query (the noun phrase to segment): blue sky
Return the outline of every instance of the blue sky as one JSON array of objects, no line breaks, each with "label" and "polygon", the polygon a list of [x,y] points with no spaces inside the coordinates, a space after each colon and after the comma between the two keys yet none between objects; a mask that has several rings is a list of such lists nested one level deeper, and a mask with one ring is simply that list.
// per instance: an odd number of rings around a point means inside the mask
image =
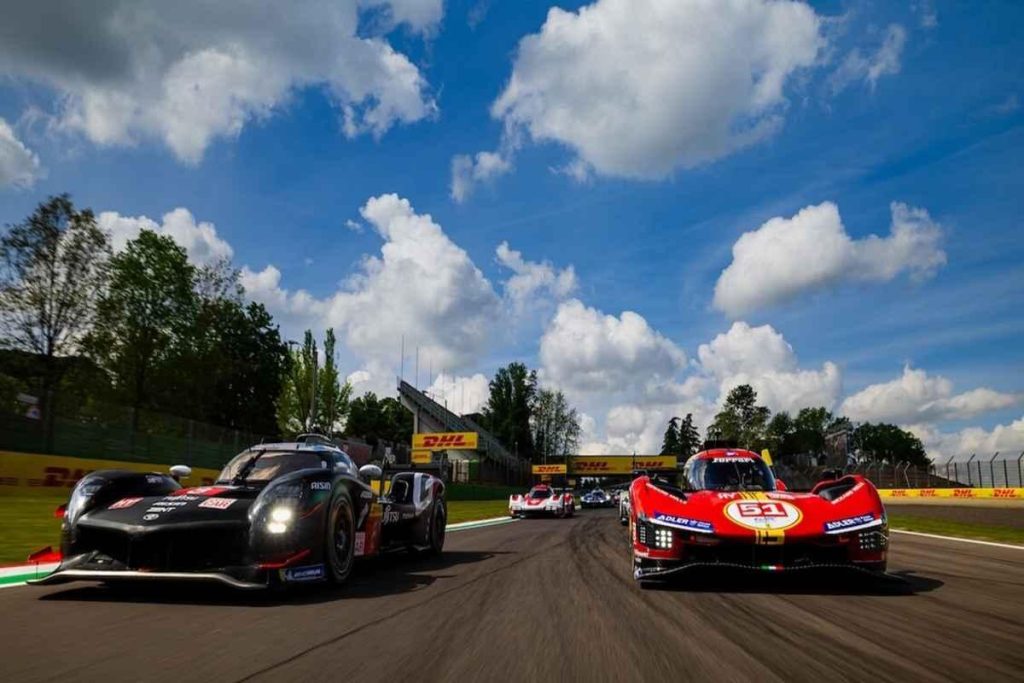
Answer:
[{"label": "blue sky", "polygon": [[[289,336],[308,326],[337,326],[346,345],[342,360],[365,389],[392,385],[403,332],[409,357],[422,346],[421,385],[429,364],[448,373],[434,388],[460,398],[482,396],[484,376],[511,359],[525,360],[584,410],[591,450],[650,449],[667,416],[690,411],[706,419],[729,386],[751,380],[776,408],[795,408],[803,397],[913,427],[937,456],[978,448],[1024,448],[1024,230],[1024,177],[1019,163],[1024,146],[1024,6],[1013,2],[829,2],[790,5],[748,0],[727,11],[697,2],[637,2],[627,15],[616,14],[615,1],[549,4],[529,1],[379,0],[357,10],[352,0],[303,0],[286,19],[265,18],[280,29],[271,39],[238,16],[202,17],[201,3],[139,3],[134,14],[115,1],[69,17],[51,36],[31,41],[36,9],[20,9],[8,29],[29,36],[0,50],[0,221],[17,222],[48,194],[69,190],[78,204],[111,213],[107,225],[127,233],[180,207],[215,231],[215,240],[251,278],[276,268],[278,280],[250,279],[250,295],[268,304]],[[871,252],[859,239],[889,236],[897,202],[924,211],[906,232],[916,241],[903,252],[895,241]],[[731,263],[761,303],[734,294],[732,309],[716,303],[716,285]],[[453,196],[453,161],[462,154],[479,174],[461,200]],[[521,254],[521,270],[502,265],[495,250],[503,242]],[[836,205],[841,224],[826,216],[793,218],[828,201]],[[58,41],[61,29],[98,34],[96,44]],[[742,259],[732,251],[742,235],[756,231],[761,239]],[[439,267],[402,261],[429,234],[424,251]],[[491,152],[498,169],[490,173],[472,160],[478,152]],[[766,73],[779,75],[778,88],[759,95]],[[773,219],[783,221],[775,243],[761,227]],[[155,59],[140,46],[152,44],[164,53]],[[374,212],[360,209],[392,193]]]}]

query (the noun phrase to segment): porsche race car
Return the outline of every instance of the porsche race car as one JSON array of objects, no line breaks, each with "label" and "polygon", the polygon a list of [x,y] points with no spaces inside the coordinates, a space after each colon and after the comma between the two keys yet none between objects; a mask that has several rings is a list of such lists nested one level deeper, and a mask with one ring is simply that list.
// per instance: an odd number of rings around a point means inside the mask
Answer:
[{"label": "porsche race car", "polygon": [[575,509],[575,501],[571,492],[567,490],[562,491],[543,484],[532,487],[526,495],[516,494],[509,497],[509,516],[523,518],[529,516],[552,515],[560,518],[574,515]]},{"label": "porsche race car", "polygon": [[634,576],[642,585],[699,567],[731,567],[775,572],[820,568],[849,568],[883,575],[887,567],[888,531],[886,512],[874,485],[857,474],[819,483],[810,492],[789,492],[759,455],[747,450],[713,449],[691,456],[676,482],[666,477],[643,475],[634,480],[630,490],[630,527]]},{"label": "porsche race car", "polygon": [[327,442],[299,442],[254,445],[228,462],[213,485],[184,489],[172,475],[114,470],[94,471],[77,482],[67,504],[62,507],[61,560],[56,572],[31,583],[54,584],[80,580],[115,582],[159,579],[213,581],[245,590],[297,582],[325,581],[340,584],[350,576],[354,559],[403,548],[438,554],[443,548],[447,515],[444,482],[428,472],[403,471],[393,475],[385,496],[378,495],[370,481],[384,478],[380,468],[369,464],[358,470],[345,451]]},{"label": "porsche race car", "polygon": [[629,490],[627,489],[621,492],[618,503],[620,523],[624,526],[629,524],[630,510]]},{"label": "porsche race car", "polygon": [[584,494],[581,498],[581,507],[587,508],[614,507],[615,504],[612,497],[604,490],[596,488]]}]

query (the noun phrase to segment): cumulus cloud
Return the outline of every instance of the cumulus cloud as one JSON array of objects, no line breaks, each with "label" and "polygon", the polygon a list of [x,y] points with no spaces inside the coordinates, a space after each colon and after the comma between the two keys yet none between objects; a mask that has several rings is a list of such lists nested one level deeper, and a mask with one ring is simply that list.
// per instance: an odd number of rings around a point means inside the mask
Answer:
[{"label": "cumulus cloud", "polygon": [[733,260],[720,276],[715,286],[714,306],[732,317],[739,317],[750,312],[787,301],[809,292],[849,282],[886,282],[907,271],[915,279],[927,278],[947,262],[942,246],[943,229],[931,219],[927,211],[894,202],[891,206],[890,234],[884,238],[874,235],[855,240],[846,231],[836,205],[830,201],[814,206],[808,206],[791,218],[775,217],[756,230],[743,234],[732,247]]},{"label": "cumulus cloud", "polygon": [[18,138],[13,130],[4,119],[0,117],[0,188],[8,186],[23,188],[31,187],[40,176],[42,172],[40,161],[36,154],[23,144]]},{"label": "cumulus cloud", "polygon": [[165,214],[161,224],[145,216],[132,217],[109,211],[101,212],[97,218],[97,224],[111,236],[111,245],[115,252],[123,250],[128,242],[136,238],[142,230],[149,230],[158,234],[170,237],[188,253],[190,260],[197,264],[204,265],[233,257],[233,251],[230,245],[218,236],[215,226],[208,222],[197,222],[189,210],[179,207]]},{"label": "cumulus cloud", "polygon": [[513,272],[512,276],[504,282],[505,295],[512,304],[516,312],[521,313],[528,307],[536,304],[538,299],[549,298],[558,301],[565,299],[574,293],[578,285],[574,268],[570,266],[560,270],[548,261],[532,262],[524,259],[521,252],[511,249],[507,242],[502,242],[496,249],[497,260],[503,266]]},{"label": "cumulus cloud", "polygon": [[430,396],[453,412],[462,415],[480,412],[486,404],[489,397],[489,381],[487,377],[479,373],[468,376],[457,376],[441,373],[434,380],[426,391]]},{"label": "cumulus cloud", "polygon": [[855,82],[864,82],[873,90],[882,76],[899,74],[901,67],[901,57],[906,41],[906,30],[898,24],[891,24],[887,27],[880,46],[872,53],[865,56],[859,48],[852,49],[830,78],[833,93],[838,93]]},{"label": "cumulus cloud", "polygon": [[199,0],[139,0],[135,2],[58,0],[46,3],[16,3],[5,10],[0,36],[0,74],[45,85],[59,93],[61,105],[55,115],[59,128],[79,132],[99,145],[128,145],[150,138],[162,141],[180,160],[196,164],[214,139],[236,137],[248,123],[269,116],[286,105],[294,92],[311,86],[324,90],[340,111],[346,136],[367,132],[380,135],[397,123],[417,121],[433,115],[436,107],[418,67],[381,37],[360,34],[360,6],[374,6],[388,17],[385,28],[401,23],[415,32],[430,33],[442,15],[442,0],[297,0],[287,3],[250,0],[243,9]]},{"label": "cumulus cloud", "polygon": [[509,172],[512,168],[510,153],[483,151],[474,156],[468,155],[457,155],[452,159],[451,170],[450,196],[455,201],[460,203],[468,199],[477,184],[490,181]]},{"label": "cumulus cloud", "polygon": [[978,454],[979,458],[988,458],[998,452],[1011,459],[1024,450],[1024,416],[1005,425],[1000,423],[990,430],[978,427],[970,427],[950,433],[940,431],[930,425],[912,425],[907,428],[920,438],[930,458],[937,463],[942,463],[951,458],[955,460],[966,460],[973,454]]},{"label": "cumulus cloud", "polygon": [[1019,402],[1021,396],[999,392],[986,388],[978,388],[955,395],[952,381],[942,376],[930,376],[923,370],[916,370],[906,365],[900,377],[889,382],[871,385],[845,399],[840,409],[841,413],[856,421],[879,421],[907,424],[929,423],[946,420],[967,419],[988,412],[1007,408]]},{"label": "cumulus cloud", "polygon": [[671,341],[653,329],[642,316],[630,311],[623,312],[620,316],[606,315],[574,299],[559,305],[554,317],[541,337],[540,354],[544,380],[567,390],[577,392],[620,392],[629,387],[641,386],[652,379],[670,379],[686,364],[686,354]]},{"label": "cumulus cloud", "polygon": [[534,141],[553,141],[569,147],[581,162],[568,168],[591,169],[603,175],[645,179],[665,177],[674,170],[712,161],[765,138],[781,126],[786,103],[785,87],[797,71],[815,64],[823,44],[820,19],[806,3],[759,0],[708,3],[700,0],[599,0],[574,12],[551,8],[540,31],[521,39],[508,83],[492,106],[492,115],[504,122],[506,131],[525,131]]},{"label": "cumulus cloud", "polygon": [[698,356],[701,369],[717,381],[720,390],[718,404],[723,402],[729,390],[741,384],[750,384],[758,393],[759,401],[774,411],[797,411],[802,407],[816,406],[833,407],[841,391],[842,379],[838,366],[831,362],[825,362],[819,370],[799,368],[797,357],[792,347],[781,334],[769,325],[753,327],[744,322],[735,322],[726,333],[718,334],[711,342],[699,346]]}]

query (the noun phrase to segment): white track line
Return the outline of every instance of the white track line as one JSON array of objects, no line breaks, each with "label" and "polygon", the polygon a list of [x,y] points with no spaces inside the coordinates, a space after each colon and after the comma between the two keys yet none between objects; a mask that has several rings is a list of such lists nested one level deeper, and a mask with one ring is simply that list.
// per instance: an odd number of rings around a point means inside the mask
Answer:
[{"label": "white track line", "polygon": [[892,532],[936,539],[989,546],[1009,549],[1024,550],[1024,545],[1009,544],[950,536],[911,531],[899,529],[891,529]]}]

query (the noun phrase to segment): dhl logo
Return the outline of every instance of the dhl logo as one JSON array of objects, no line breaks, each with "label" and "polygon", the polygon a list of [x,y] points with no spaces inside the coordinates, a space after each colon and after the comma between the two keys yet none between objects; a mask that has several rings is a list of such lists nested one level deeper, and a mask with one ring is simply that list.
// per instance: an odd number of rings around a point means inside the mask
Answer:
[{"label": "dhl logo", "polygon": [[555,465],[537,465],[533,466],[533,472],[536,474],[566,474],[566,465],[553,464]]},{"label": "dhl logo", "polygon": [[450,433],[426,433],[413,435],[413,449],[421,450],[472,449],[476,449],[478,444],[478,435],[474,432],[454,432]]},{"label": "dhl logo", "polygon": [[895,489],[891,491],[892,497],[907,497],[909,493],[905,490],[901,489]]},{"label": "dhl logo", "polygon": [[1007,488],[998,488],[993,490],[993,498],[1018,498],[1019,489]]},{"label": "dhl logo", "polygon": [[936,489],[921,489],[919,495],[921,497],[937,497]]},{"label": "dhl logo", "polygon": [[87,469],[74,469],[62,467],[55,467],[49,466],[44,468],[43,473],[44,475],[42,479],[28,479],[29,486],[38,487],[67,488],[72,488],[75,484],[79,480],[93,470]]},{"label": "dhl logo", "polygon": [[598,462],[577,462],[574,466],[575,471],[580,472],[592,472],[609,471],[612,469],[609,462],[605,461]]},{"label": "dhl logo", "polygon": [[637,459],[635,462],[635,469],[653,469],[664,468],[670,466],[674,466],[674,462],[669,466],[664,459],[643,460]]},{"label": "dhl logo", "polygon": [[974,493],[973,489],[967,489],[962,488],[958,489],[953,489],[953,497],[958,498],[974,498]]}]

